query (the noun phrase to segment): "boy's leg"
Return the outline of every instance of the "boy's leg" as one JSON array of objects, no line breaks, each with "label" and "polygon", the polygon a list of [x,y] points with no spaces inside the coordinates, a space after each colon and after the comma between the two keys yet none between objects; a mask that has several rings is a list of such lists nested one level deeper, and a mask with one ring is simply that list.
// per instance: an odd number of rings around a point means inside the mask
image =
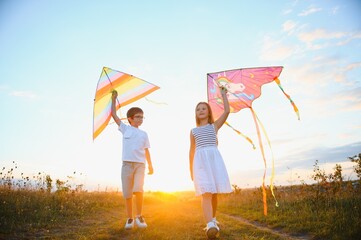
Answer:
[{"label": "boy's leg", "polygon": [[145,164],[141,163],[136,163],[136,165],[134,171],[134,181],[133,192],[135,196],[136,206],[137,209],[136,210],[137,215],[141,215],[142,214],[143,200],[143,191],[145,172]]},{"label": "boy's leg", "polygon": [[135,192],[137,193],[133,193],[135,194],[136,210],[136,214],[137,216],[141,216],[142,215],[143,199],[143,192]]},{"label": "boy's leg", "polygon": [[125,199],[126,205],[126,209],[127,217],[129,218],[133,218],[133,199],[131,198],[127,198]]},{"label": "boy's leg", "polygon": [[136,166],[134,173],[134,185],[133,190],[135,197],[136,211],[136,215],[135,222],[139,228],[144,228],[148,227],[142,215],[143,201],[143,189],[145,173],[145,164],[139,163],[137,163]]},{"label": "boy's leg", "polygon": [[130,230],[133,229],[134,225],[134,220],[132,210],[133,210],[132,205],[132,200],[134,199],[130,198],[126,198],[125,200],[126,206],[127,219],[124,227],[126,230]]},{"label": "boy's leg", "polygon": [[146,228],[147,226],[147,225],[143,216],[142,215],[143,197],[143,192],[138,192],[134,193],[136,195],[135,199],[136,203],[136,213],[137,213],[135,218],[135,222],[139,229],[140,228]]},{"label": "boy's leg", "polygon": [[133,218],[133,197],[132,199],[133,192],[132,194],[133,188],[133,164],[129,162],[123,162],[122,169],[121,177],[122,179],[122,186],[123,196],[125,200],[126,213],[128,218]]}]

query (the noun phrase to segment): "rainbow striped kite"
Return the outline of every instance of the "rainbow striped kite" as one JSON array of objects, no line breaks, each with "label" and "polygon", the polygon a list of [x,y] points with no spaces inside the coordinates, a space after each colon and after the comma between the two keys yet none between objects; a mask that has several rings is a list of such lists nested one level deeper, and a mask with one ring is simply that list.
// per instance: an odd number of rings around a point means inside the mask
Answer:
[{"label": "rainbow striped kite", "polygon": [[115,90],[118,92],[117,104],[116,105],[116,110],[141,98],[159,89],[159,87],[141,79],[131,75],[118,71],[112,69],[107,67],[103,67],[97,86],[96,91],[94,102],[93,121],[93,140],[103,131],[108,124],[111,118],[111,99],[112,91]]}]

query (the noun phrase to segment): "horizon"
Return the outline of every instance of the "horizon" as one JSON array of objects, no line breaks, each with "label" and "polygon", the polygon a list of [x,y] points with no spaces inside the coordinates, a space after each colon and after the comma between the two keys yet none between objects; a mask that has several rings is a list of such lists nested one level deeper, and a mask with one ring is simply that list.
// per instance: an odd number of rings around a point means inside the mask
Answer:
[{"label": "horizon", "polygon": [[[13,162],[14,166],[10,168],[2,167],[1,174],[0,185],[3,186],[7,185],[11,190],[39,190],[43,189],[45,191],[47,187],[46,177],[49,176],[51,179],[51,192],[62,191],[62,190],[58,188],[56,182],[59,180],[64,183],[59,187],[66,187],[69,191],[90,192],[122,192],[121,187],[107,186],[100,187],[100,185],[87,186],[80,180],[76,176],[77,174],[81,176],[84,174],[73,171],[73,175],[69,175],[64,179],[55,179],[51,178],[51,175],[44,172],[40,172],[36,175],[28,176],[22,174],[16,162]],[[315,180],[314,181],[310,175],[308,180],[302,179],[296,172],[295,174],[296,180],[288,179],[286,184],[273,185],[276,188],[289,187],[303,185],[314,185],[319,183]],[[348,178],[344,173],[344,168],[342,171],[343,182],[353,182],[358,181],[354,167],[357,163],[351,163],[351,160],[350,160],[352,171],[348,171]],[[150,189],[144,189],[144,192],[159,192],[166,193],[189,192],[195,192],[194,189],[189,188],[189,189],[172,190]],[[236,189],[240,189],[244,190],[262,188],[262,183],[258,186],[239,186],[236,184],[231,183],[233,193]],[[325,172],[325,174],[328,178],[328,182],[332,182],[329,176],[334,174],[334,167],[332,172],[328,172],[318,164],[320,170]],[[22,178],[14,178],[14,175],[19,175],[19,172]],[[266,184],[266,188],[270,188],[270,184]],[[351,156],[354,157],[359,158],[360,152],[359,155]],[[4,174],[4,170],[8,172]],[[313,169],[313,174],[315,174]]]}]

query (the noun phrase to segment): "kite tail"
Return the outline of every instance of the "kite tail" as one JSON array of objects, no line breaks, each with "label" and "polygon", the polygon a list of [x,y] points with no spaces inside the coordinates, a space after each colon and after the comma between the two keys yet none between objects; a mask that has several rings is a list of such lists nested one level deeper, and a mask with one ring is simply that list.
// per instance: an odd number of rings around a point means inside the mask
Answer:
[{"label": "kite tail", "polygon": [[267,140],[268,145],[270,149],[272,158],[272,171],[270,181],[270,187],[272,195],[275,201],[275,206],[278,207],[279,207],[279,205],[274,192],[274,177],[275,173],[274,164],[274,158],[273,151],[272,149],[270,140],[264,126],[258,117],[252,109],[252,113],[253,112],[255,117],[256,117],[258,122],[261,127],[264,134]]},{"label": "kite tail", "polygon": [[287,98],[288,98],[294,109],[294,110],[298,117],[298,120],[300,120],[300,116],[299,111],[297,107],[289,95],[286,93],[281,85],[280,80],[276,77],[274,80],[282,91]]},{"label": "kite tail", "polygon": [[264,171],[262,185],[263,202],[264,214],[266,217],[267,215],[267,195],[265,185],[265,179],[267,167],[266,159],[265,157],[264,150],[260,133],[260,131],[258,123],[258,119],[252,107],[250,107],[256,128],[259,142],[259,144],[264,162],[264,167],[265,165]]},{"label": "kite tail", "polygon": [[242,133],[238,130],[233,127],[227,122],[224,123],[238,134],[245,138],[253,147],[253,149],[257,149],[256,148],[252,140],[247,136]]},{"label": "kite tail", "polygon": [[153,100],[151,100],[146,97],[144,98],[149,102],[159,105],[169,105],[167,103],[163,102],[157,102]]}]

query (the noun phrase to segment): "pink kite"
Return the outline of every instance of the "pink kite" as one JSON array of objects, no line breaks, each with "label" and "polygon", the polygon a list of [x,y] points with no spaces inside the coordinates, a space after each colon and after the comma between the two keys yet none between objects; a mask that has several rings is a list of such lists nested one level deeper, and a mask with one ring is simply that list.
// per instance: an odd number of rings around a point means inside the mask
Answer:
[{"label": "pink kite", "polygon": [[[227,97],[230,103],[231,113],[235,113],[245,108],[250,108],[256,127],[260,148],[264,162],[265,167],[262,186],[263,192],[264,215],[267,215],[267,206],[265,184],[266,169],[267,165],[262,142],[260,130],[259,126],[261,126],[270,147],[270,142],[264,128],[252,107],[252,102],[261,95],[261,85],[275,81],[279,87],[291,103],[299,119],[300,119],[298,109],[293,101],[288,94],[285,93],[278,78],[283,68],[282,66],[276,66],[274,67],[269,67],[249,68],[230,70],[212,73],[207,74],[208,104],[210,104],[215,120],[222,114],[223,108],[222,98],[220,93],[219,86],[224,86],[228,89]],[[273,190],[274,165],[272,161],[271,191],[274,198],[276,199]],[[239,134],[243,136],[255,147],[251,140],[226,122],[226,124]],[[278,206],[277,199],[276,201],[276,206]]]}]

